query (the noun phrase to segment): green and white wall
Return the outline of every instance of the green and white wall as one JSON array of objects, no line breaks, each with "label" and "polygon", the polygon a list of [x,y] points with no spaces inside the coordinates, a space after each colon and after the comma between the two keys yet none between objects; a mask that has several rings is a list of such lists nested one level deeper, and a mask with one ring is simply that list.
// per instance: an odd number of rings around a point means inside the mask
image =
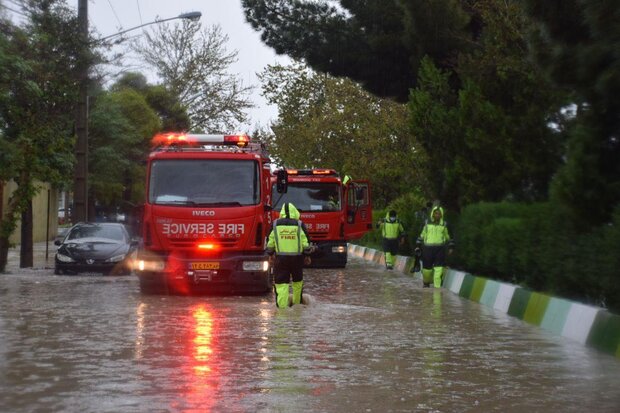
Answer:
[{"label": "green and white wall", "polygon": [[[613,314],[604,309],[549,296],[514,285],[496,281],[455,270],[448,270],[443,287],[462,297],[479,303],[538,326],[555,334],[563,336],[620,358],[620,315]],[[384,262],[383,252],[349,243],[348,254],[381,264]],[[397,256],[395,263],[395,270],[408,274],[414,260],[406,256]]]}]

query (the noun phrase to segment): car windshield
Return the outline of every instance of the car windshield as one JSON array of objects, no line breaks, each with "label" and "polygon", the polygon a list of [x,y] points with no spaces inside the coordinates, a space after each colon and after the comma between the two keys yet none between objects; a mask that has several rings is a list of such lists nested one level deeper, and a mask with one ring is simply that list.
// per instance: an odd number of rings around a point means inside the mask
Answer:
[{"label": "car windshield", "polygon": [[274,208],[279,211],[285,202],[291,202],[300,211],[336,211],[341,210],[339,185],[335,183],[299,182],[289,182],[287,192],[282,194],[277,193],[276,184],[273,185],[272,192],[275,203]]},{"label": "car windshield", "polygon": [[121,226],[115,226],[88,225],[83,226],[79,226],[72,229],[67,239],[70,240],[77,240],[85,238],[102,238],[120,241],[126,240]]},{"label": "car windshield", "polygon": [[148,198],[150,203],[161,205],[196,206],[236,206],[255,205],[259,203],[259,171],[257,162],[248,160],[212,160],[188,159],[186,160],[162,160],[154,161],[151,167]]}]

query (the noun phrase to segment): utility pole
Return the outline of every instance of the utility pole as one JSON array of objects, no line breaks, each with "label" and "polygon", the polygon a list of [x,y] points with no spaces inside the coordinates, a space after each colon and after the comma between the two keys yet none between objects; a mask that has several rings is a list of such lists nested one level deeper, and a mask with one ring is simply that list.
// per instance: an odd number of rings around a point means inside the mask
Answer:
[{"label": "utility pole", "polygon": [[75,148],[76,163],[74,173],[73,205],[72,214],[72,222],[88,221],[88,85],[89,63],[90,56],[86,48],[89,47],[88,28],[88,0],[78,0],[78,23],[79,33],[82,43],[82,55],[80,61],[80,67],[78,72],[79,94],[77,105],[76,122],[75,126],[77,138]]}]

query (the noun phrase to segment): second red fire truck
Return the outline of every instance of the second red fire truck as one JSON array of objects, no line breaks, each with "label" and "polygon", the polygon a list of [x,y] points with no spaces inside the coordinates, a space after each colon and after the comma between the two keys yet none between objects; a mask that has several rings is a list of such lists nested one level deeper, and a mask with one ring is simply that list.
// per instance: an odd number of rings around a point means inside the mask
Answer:
[{"label": "second red fire truck", "polygon": [[317,246],[317,250],[312,256],[310,267],[327,267],[344,268],[347,262],[347,242],[359,238],[372,229],[372,213],[370,185],[368,181],[358,180],[342,179],[334,169],[282,169],[277,171],[272,179],[273,219],[277,218],[282,205],[286,202],[292,202],[301,213],[301,220],[305,223],[311,242]]}]

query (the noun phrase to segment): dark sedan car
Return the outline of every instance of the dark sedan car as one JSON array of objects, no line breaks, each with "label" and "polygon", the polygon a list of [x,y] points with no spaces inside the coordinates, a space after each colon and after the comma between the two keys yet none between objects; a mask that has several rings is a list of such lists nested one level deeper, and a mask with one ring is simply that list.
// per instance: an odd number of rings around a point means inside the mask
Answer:
[{"label": "dark sedan car", "polygon": [[131,274],[131,263],[134,257],[138,241],[132,241],[127,231],[123,225],[118,223],[78,223],[71,228],[63,241],[56,240],[55,244],[59,246],[55,256],[55,274],[87,272],[94,272],[108,274]]}]

